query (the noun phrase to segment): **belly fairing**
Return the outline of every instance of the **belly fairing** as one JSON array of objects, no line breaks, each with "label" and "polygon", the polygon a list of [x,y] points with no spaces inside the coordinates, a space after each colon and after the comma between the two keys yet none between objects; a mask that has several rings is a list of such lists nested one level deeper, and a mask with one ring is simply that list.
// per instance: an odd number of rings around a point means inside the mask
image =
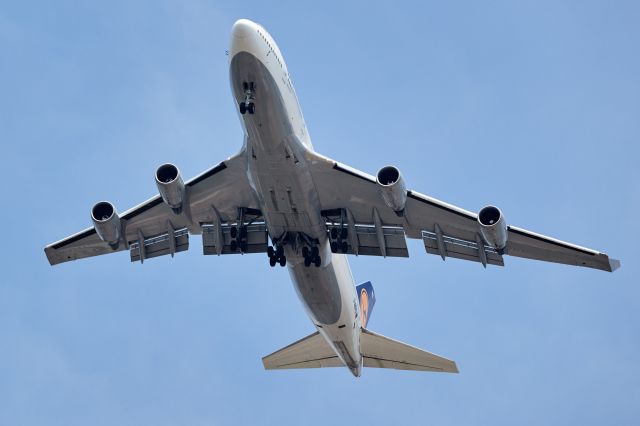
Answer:
[{"label": "belly fairing", "polygon": [[[320,213],[321,208],[315,185],[306,163],[306,152],[311,147],[295,97],[287,91],[287,86],[277,83],[274,76],[260,59],[248,52],[239,52],[232,58],[230,70],[233,95],[237,102],[243,102],[244,96],[243,82],[252,82],[255,86],[255,113],[241,116],[246,132],[248,159],[248,173],[254,189],[260,201],[271,239],[280,237],[284,233],[302,233],[319,241],[323,260],[321,267],[305,267],[298,249],[285,246],[290,271],[297,293],[315,324],[324,325],[336,324],[343,312],[342,268],[330,263],[331,254],[326,236],[326,227]],[[352,288],[352,280],[349,272],[349,284]]]}]

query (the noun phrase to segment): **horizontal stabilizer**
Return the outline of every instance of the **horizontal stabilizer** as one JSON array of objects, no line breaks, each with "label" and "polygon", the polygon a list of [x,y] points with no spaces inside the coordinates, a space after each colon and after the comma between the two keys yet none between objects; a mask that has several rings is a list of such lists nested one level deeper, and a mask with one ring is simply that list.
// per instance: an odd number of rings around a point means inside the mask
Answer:
[{"label": "horizontal stabilizer", "polygon": [[361,349],[365,367],[386,368],[405,370],[412,370],[425,371],[458,373],[457,367],[454,361],[439,356],[375,333],[363,328],[361,336]]},{"label": "horizontal stabilizer", "polygon": [[262,358],[263,364],[266,370],[277,369],[317,368],[328,367],[338,367],[344,365],[320,333],[316,332],[290,345]]}]

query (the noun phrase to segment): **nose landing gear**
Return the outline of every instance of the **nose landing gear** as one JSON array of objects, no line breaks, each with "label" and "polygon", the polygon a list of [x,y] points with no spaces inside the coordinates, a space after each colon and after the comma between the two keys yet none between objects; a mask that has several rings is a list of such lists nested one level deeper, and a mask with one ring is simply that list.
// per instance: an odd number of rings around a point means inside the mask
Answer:
[{"label": "nose landing gear", "polygon": [[255,114],[255,105],[253,101],[255,92],[255,86],[254,82],[243,82],[243,88],[245,96],[244,101],[239,103],[239,109],[241,114],[243,115],[247,113],[251,114]]}]

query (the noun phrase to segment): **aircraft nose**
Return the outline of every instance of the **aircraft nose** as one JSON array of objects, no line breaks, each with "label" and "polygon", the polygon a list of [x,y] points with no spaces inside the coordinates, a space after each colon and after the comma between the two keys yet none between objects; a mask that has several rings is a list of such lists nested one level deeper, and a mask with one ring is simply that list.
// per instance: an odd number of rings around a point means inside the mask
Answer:
[{"label": "aircraft nose", "polygon": [[251,21],[247,19],[240,19],[234,23],[232,29],[232,33],[233,37],[238,38],[245,38],[255,32],[255,26],[256,24]]}]

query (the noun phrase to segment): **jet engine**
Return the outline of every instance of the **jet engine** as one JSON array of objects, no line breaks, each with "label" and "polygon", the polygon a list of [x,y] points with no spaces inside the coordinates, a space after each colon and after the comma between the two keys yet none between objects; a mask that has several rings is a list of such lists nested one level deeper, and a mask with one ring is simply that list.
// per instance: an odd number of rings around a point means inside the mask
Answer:
[{"label": "jet engine", "polygon": [[488,244],[496,249],[501,250],[506,246],[508,233],[505,219],[500,210],[494,206],[486,206],[479,211],[478,216],[478,222],[480,226],[480,231],[485,240]]},{"label": "jet engine", "polygon": [[393,166],[385,166],[377,172],[377,182],[381,190],[382,196],[386,205],[394,210],[398,216],[402,216],[403,214],[407,198],[407,192],[404,180],[399,170]]},{"label": "jet engine", "polygon": [[185,199],[185,186],[179,171],[175,165],[169,163],[159,166],[156,172],[156,183],[160,194],[165,203],[171,207],[176,214],[181,213]]},{"label": "jet engine", "polygon": [[91,211],[91,217],[96,231],[99,237],[114,248],[118,246],[121,236],[121,225],[120,218],[113,205],[105,200],[94,205]]}]

